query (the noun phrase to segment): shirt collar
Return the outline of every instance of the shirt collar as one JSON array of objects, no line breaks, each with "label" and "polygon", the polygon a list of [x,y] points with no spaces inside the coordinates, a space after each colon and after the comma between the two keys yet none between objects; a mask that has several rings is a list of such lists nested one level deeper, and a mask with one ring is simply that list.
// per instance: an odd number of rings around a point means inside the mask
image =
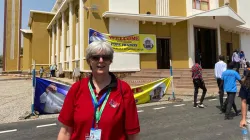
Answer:
[{"label": "shirt collar", "polygon": [[[109,88],[113,88],[117,87],[117,79],[115,75],[113,73],[109,72],[109,74],[111,77],[111,81],[109,85],[108,85],[104,88],[101,90],[105,90]],[[94,90],[95,88],[94,84],[92,80],[93,75],[91,74],[89,78],[90,82],[91,85]]]}]

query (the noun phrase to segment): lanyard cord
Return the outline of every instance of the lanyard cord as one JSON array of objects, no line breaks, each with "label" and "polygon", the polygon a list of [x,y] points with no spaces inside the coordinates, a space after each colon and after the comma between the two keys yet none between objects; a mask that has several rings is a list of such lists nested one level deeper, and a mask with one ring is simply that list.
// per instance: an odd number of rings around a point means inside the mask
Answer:
[{"label": "lanyard cord", "polygon": [[[92,97],[92,101],[94,106],[94,118],[92,127],[94,128],[95,123],[98,124],[101,118],[102,112],[103,114],[104,107],[105,107],[110,94],[111,89],[107,89],[109,90],[103,95],[99,101],[97,101],[97,99],[95,95],[94,91],[89,81],[88,86]],[[100,107],[101,103],[102,105],[100,109]]]}]

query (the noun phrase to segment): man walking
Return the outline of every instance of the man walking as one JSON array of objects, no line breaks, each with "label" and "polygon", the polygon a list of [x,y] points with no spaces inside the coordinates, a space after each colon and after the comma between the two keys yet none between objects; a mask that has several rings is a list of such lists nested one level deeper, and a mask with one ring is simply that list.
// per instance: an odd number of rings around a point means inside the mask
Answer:
[{"label": "man walking", "polygon": [[235,67],[237,72],[239,73],[240,63],[241,60],[240,59],[239,55],[238,50],[235,50],[232,56],[232,60],[234,64],[234,68]]},{"label": "man walking", "polygon": [[43,67],[41,67],[39,72],[40,74],[40,78],[44,77],[43,76],[44,71]]},{"label": "man walking", "polygon": [[233,118],[230,116],[231,108],[233,107],[236,113],[236,117],[239,113],[236,106],[235,102],[235,98],[237,90],[237,85],[236,80],[237,80],[242,84],[240,75],[234,69],[233,71],[234,65],[234,63],[232,62],[230,62],[226,71],[222,73],[222,78],[221,86],[225,87],[224,88],[224,91],[226,91],[228,96],[227,97],[227,104],[225,116],[225,120],[228,120]]},{"label": "man walking", "polygon": [[224,61],[225,59],[226,58],[222,55],[219,56],[219,60],[215,65],[215,70],[214,68],[215,77],[217,81],[217,84],[219,89],[219,93],[220,107],[220,108],[223,113],[223,98],[224,94],[223,85],[222,87],[220,86],[222,81],[221,76],[222,78],[222,74],[225,70],[226,72],[227,66],[227,65]]},{"label": "man walking", "polygon": [[[205,86],[205,84],[202,77],[202,69],[200,65],[198,63],[200,62],[196,59],[195,63],[191,70],[192,74],[193,81],[194,87],[194,106],[193,106],[194,108],[198,107],[200,108],[204,108],[203,101],[205,97],[207,90]],[[200,87],[203,91],[202,95],[200,99],[200,103],[198,105],[197,102],[198,91]]]}]

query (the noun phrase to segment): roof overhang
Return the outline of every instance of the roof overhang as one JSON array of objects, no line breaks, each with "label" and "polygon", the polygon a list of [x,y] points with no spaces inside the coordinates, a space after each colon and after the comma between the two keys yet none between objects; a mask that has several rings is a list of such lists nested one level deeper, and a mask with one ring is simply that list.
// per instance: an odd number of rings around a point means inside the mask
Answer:
[{"label": "roof overhang", "polygon": [[60,7],[61,5],[64,0],[56,0],[56,1],[51,11],[52,12],[57,12],[57,11]]},{"label": "roof overhang", "polygon": [[32,34],[33,33],[32,30],[28,29],[20,29],[21,32],[28,34]]},{"label": "roof overhang", "polygon": [[28,24],[29,28],[32,22],[33,14],[36,13],[45,14],[54,15],[56,14],[52,12],[40,11],[34,10],[30,10],[30,14]]},{"label": "roof overhang", "polygon": [[205,12],[204,12],[190,16],[188,19],[203,18],[210,18],[214,20],[223,27],[228,28],[236,28],[234,27],[239,26],[245,24],[246,22],[236,13],[228,6],[224,6],[222,7]]},{"label": "roof overhang", "polygon": [[141,21],[145,23],[146,21],[156,23],[156,22],[160,22],[164,24],[167,23],[172,23],[176,24],[175,23],[183,21],[187,19],[186,17],[170,16],[161,16],[149,14],[135,14],[127,13],[111,12],[107,11],[105,12],[104,12],[102,16],[105,18],[115,18],[116,20],[123,19],[127,19],[132,20]]},{"label": "roof overhang", "polygon": [[231,32],[245,34],[243,33],[247,34],[250,34],[250,27],[249,27],[245,25],[241,25],[233,28],[222,28],[226,31]]},{"label": "roof overhang", "polygon": [[63,12],[67,9],[69,5],[65,3],[71,2],[70,1],[72,0],[64,0],[62,4],[60,4],[60,6],[55,15],[47,27],[47,29],[51,29],[53,24],[55,24],[57,19],[59,19],[61,16],[61,12]]}]

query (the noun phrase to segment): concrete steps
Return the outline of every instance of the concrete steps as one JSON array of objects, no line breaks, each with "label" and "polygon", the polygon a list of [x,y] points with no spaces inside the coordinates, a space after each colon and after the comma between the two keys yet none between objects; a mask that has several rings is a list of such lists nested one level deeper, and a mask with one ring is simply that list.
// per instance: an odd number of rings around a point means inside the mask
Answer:
[{"label": "concrete steps", "polygon": [[[122,79],[127,82],[132,86],[136,86],[141,85],[157,80],[161,78],[170,77],[170,70],[168,69],[144,69],[139,72],[133,73],[130,75]],[[191,75],[190,69],[175,69],[173,70],[174,80],[174,85],[176,89],[193,89],[193,81]],[[204,81],[206,85],[207,89],[214,89],[218,90],[217,83],[217,82],[214,76],[214,69],[204,69],[202,72]],[[243,69],[241,69],[240,71],[241,75],[243,73]]]}]

